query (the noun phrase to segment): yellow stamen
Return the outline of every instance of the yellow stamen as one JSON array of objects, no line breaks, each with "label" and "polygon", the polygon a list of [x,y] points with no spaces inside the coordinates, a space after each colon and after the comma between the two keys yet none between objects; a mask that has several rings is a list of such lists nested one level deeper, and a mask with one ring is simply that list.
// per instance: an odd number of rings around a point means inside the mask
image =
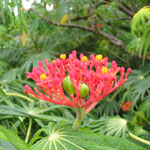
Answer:
[{"label": "yellow stamen", "polygon": [[87,61],[87,57],[86,56],[82,56],[81,59],[84,63],[85,62]]},{"label": "yellow stamen", "polygon": [[56,60],[52,60],[52,63],[56,62]]},{"label": "yellow stamen", "polygon": [[44,73],[40,75],[40,79],[43,80],[45,80],[47,77],[45,73]]},{"label": "yellow stamen", "polygon": [[61,54],[60,57],[60,59],[63,59],[61,60],[66,59],[66,54]]},{"label": "yellow stamen", "polygon": [[96,55],[95,59],[96,57],[96,60],[100,60],[98,61],[102,60],[103,56],[100,54],[101,55]]},{"label": "yellow stamen", "polygon": [[108,72],[108,68],[107,67],[103,67],[101,70],[101,71],[103,74],[107,74]]}]

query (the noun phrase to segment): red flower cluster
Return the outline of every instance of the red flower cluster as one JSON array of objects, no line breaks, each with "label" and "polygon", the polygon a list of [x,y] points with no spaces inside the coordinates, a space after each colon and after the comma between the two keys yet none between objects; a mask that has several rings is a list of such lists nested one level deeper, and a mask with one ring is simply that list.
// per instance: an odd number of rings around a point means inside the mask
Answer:
[{"label": "red flower cluster", "polygon": [[102,24],[98,23],[97,24],[97,28],[100,28],[98,29],[102,28]]},{"label": "red flower cluster", "polygon": [[23,7],[22,6],[21,10],[25,11],[27,10]]},{"label": "red flower cluster", "polygon": [[[36,85],[39,88],[34,88],[34,92],[28,85],[25,85],[25,93],[26,93],[40,99],[57,104],[70,106],[74,108],[78,107],[79,108],[85,108],[86,112],[87,113],[93,109],[99,101],[112,92],[121,86],[127,79],[127,77],[131,70],[129,67],[125,75],[125,67],[118,67],[116,62],[112,60],[111,67],[112,68],[108,68],[108,57],[102,58],[102,55],[95,56],[91,54],[89,59],[81,53],[80,55],[80,59],[77,58],[75,49],[69,56],[67,59],[65,54],[60,55],[60,59],[56,59],[49,64],[48,59],[45,59],[46,69],[42,61],[39,62],[39,66],[33,69],[31,73],[27,71],[27,78],[30,78],[34,80]],[[63,82],[69,75],[70,81],[67,87],[63,88]],[[69,97],[64,93],[66,93],[65,89],[72,90],[74,87],[74,92],[69,92]],[[117,74],[120,73],[120,79],[117,79]],[[85,96],[81,96],[81,90],[83,95]],[[72,83],[72,87],[70,86]]]},{"label": "red flower cluster", "polygon": [[132,102],[128,101],[126,102],[124,102],[121,107],[122,109],[122,111],[129,111],[131,107],[133,104]]}]

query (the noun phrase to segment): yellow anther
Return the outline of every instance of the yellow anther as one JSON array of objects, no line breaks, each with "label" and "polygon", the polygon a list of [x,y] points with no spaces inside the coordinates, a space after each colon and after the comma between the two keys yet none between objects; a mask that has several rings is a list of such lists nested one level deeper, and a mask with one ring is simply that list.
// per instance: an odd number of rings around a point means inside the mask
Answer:
[{"label": "yellow anther", "polygon": [[56,60],[52,60],[52,63],[56,62]]},{"label": "yellow anther", "polygon": [[44,73],[40,75],[40,79],[43,80],[45,80],[47,77],[45,73]]},{"label": "yellow anther", "polygon": [[107,74],[108,72],[108,68],[107,67],[103,67],[101,70],[101,71],[103,74]]},{"label": "yellow anther", "polygon": [[63,59],[61,60],[66,59],[66,54],[61,54],[60,57],[60,59]]},{"label": "yellow anther", "polygon": [[95,56],[96,60],[100,60],[98,61],[102,60],[103,56],[101,55],[96,55],[96,58]]},{"label": "yellow anther", "polygon": [[86,56],[82,56],[81,59],[84,63],[85,62],[87,61],[87,57]]}]

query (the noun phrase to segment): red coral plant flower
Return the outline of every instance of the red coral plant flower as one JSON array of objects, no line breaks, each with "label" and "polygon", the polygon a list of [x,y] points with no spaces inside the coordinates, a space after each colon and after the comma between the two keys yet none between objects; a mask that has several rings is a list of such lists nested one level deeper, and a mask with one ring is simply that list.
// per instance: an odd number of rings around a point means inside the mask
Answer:
[{"label": "red coral plant flower", "polygon": [[125,111],[123,112],[128,111],[130,110],[132,105],[133,105],[133,102],[127,101],[123,103],[121,107],[122,111]]},{"label": "red coral plant flower", "polygon": [[21,10],[26,11],[26,8],[22,7]]},{"label": "red coral plant flower", "polygon": [[[93,56],[95,55],[91,54],[89,59],[84,55],[80,53],[80,59],[77,58],[77,52],[74,49],[67,59],[65,54],[60,55],[60,59],[57,59],[51,63],[45,58],[46,69],[44,66],[43,62],[39,60],[39,67],[33,68],[32,72],[27,72],[27,78],[30,78],[34,80],[37,87],[34,88],[34,92],[28,85],[25,85],[25,93],[37,98],[53,103],[61,105],[65,105],[76,109],[77,116],[75,121],[73,125],[74,130],[78,129],[85,115],[93,109],[99,101],[100,101],[109,94],[121,86],[127,79],[127,77],[131,70],[129,67],[125,75],[125,67],[118,67],[116,62],[112,60],[111,67],[112,68],[108,68],[108,58],[106,57],[103,58],[102,55]],[[117,77],[117,75],[119,72],[121,76]]]},{"label": "red coral plant flower", "polygon": [[102,24],[98,23],[96,25],[98,29],[102,28]]}]

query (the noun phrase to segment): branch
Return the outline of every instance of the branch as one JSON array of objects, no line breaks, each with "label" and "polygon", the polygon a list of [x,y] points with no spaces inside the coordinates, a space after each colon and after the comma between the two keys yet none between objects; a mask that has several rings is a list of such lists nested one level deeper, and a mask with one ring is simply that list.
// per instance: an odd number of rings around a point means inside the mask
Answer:
[{"label": "branch", "polygon": [[112,20],[126,20],[131,21],[131,18],[129,17],[119,17],[117,18],[112,18]]},{"label": "branch", "polygon": [[123,0],[121,0],[122,5],[131,11],[132,11],[132,8],[128,5],[123,2]]},{"label": "branch", "polygon": [[97,14],[97,17],[101,20],[103,21],[108,25],[112,27],[113,26],[112,23],[103,18],[101,15]]},{"label": "branch", "polygon": [[71,21],[72,21],[85,20],[89,18],[91,15],[87,15],[87,16],[80,17],[72,18]]},{"label": "branch", "polygon": [[[122,12],[131,17],[133,17],[134,13],[131,8],[127,5],[121,0],[120,0],[119,4],[119,8]],[[110,2],[114,2],[114,0],[105,0],[105,2],[112,3]]]},{"label": "branch", "polygon": [[119,6],[120,8],[119,9],[129,16],[132,17],[133,17],[134,13],[134,12],[131,11],[131,10],[124,6],[125,5],[121,2]]},{"label": "branch", "polygon": [[136,13],[137,10],[136,5],[134,0],[131,0],[131,2],[134,12]]},{"label": "branch", "polygon": [[47,15],[50,20],[50,17],[49,12],[48,12],[46,7],[46,3],[44,3],[44,8]]},{"label": "branch", "polygon": [[108,41],[109,39],[111,43],[124,49],[125,49],[125,45],[122,40],[117,39],[117,38],[110,34],[105,33],[105,32],[94,30],[93,29],[88,27],[75,24],[62,24],[51,21],[50,19],[45,17],[40,13],[34,9],[32,8],[29,10],[33,12],[36,14],[42,19],[50,25],[53,25],[61,27],[65,27],[76,28],[90,32],[92,32],[92,33],[100,35],[108,39]]}]

